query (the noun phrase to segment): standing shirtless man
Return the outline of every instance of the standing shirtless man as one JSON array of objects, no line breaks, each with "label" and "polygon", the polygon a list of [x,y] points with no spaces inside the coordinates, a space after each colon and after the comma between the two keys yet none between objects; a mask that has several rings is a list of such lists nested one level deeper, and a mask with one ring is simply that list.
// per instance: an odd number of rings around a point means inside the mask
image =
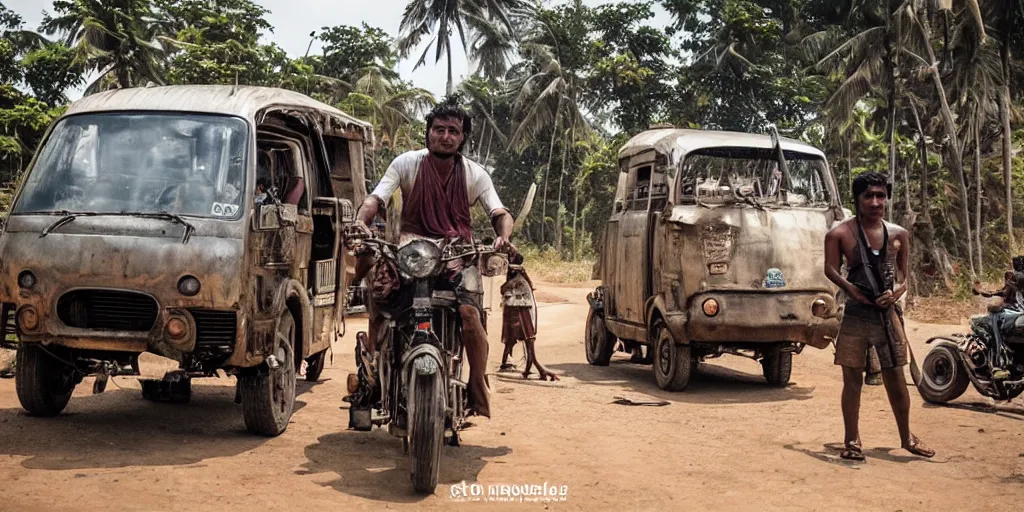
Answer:
[{"label": "standing shirtless man", "polygon": [[[883,221],[886,203],[891,194],[891,186],[884,175],[874,172],[866,172],[854,179],[852,185],[856,215],[830,230],[825,237],[825,275],[845,292],[848,298],[836,346],[835,364],[842,366],[843,376],[842,410],[845,424],[845,448],[840,456],[845,459],[864,460],[859,431],[859,415],[863,376],[868,348],[874,346],[881,367],[884,385],[898,426],[902,448],[922,457],[932,457],[935,452],[925,447],[911,432],[909,425],[910,400],[903,368],[908,363],[905,336],[890,336],[885,322],[892,317],[885,314],[906,291],[909,254],[909,234],[903,227]],[[841,257],[847,260],[848,274],[845,278],[837,271],[841,266]],[[883,293],[876,295],[871,284],[872,278]],[[902,318],[900,313],[900,325],[890,326],[902,332]]]}]

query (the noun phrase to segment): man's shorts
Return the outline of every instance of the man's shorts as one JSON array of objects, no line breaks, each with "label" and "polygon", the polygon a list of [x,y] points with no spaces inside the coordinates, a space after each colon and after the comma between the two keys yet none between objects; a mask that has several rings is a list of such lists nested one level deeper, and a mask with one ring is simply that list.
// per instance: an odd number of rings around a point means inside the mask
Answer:
[{"label": "man's shorts", "polygon": [[882,370],[901,367],[908,363],[907,348],[903,343],[893,344],[890,340],[885,328],[880,319],[876,320],[865,315],[857,314],[844,314],[836,344],[835,364],[849,368],[862,369],[866,368],[868,347],[874,346]]}]

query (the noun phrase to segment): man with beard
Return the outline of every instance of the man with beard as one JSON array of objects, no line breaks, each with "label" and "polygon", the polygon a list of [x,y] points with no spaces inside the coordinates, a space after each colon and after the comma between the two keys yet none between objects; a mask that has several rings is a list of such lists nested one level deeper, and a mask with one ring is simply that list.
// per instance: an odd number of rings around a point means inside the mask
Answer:
[{"label": "man with beard", "polygon": [[[404,202],[401,221],[401,245],[415,238],[444,239],[458,236],[465,240],[472,239],[470,205],[479,203],[488,214],[496,234],[494,247],[497,251],[507,246],[512,253],[516,251],[510,240],[514,220],[499,199],[486,169],[460,154],[473,126],[469,114],[459,106],[455,98],[448,98],[433,109],[426,117],[426,149],[407,152],[395,158],[380,182],[363,203],[357,214],[356,226],[368,234],[368,226],[396,190],[401,187]],[[449,273],[451,284],[457,295],[463,330],[463,341],[470,367],[468,415],[490,417],[489,400],[489,387],[486,377],[488,343],[482,320],[482,281],[477,267],[465,267]],[[384,318],[371,310],[367,351],[374,354],[376,337]],[[389,276],[386,270],[379,269],[373,278],[375,288],[397,286],[397,276]],[[359,282],[369,269],[364,262],[357,266],[355,282]]]},{"label": "man with beard", "polygon": [[[903,448],[916,455],[932,457],[935,452],[925,447],[911,432],[909,425],[910,400],[903,369],[907,362],[907,343],[902,323],[902,315],[895,303],[906,291],[909,254],[909,234],[903,227],[883,221],[886,203],[891,194],[891,186],[884,175],[874,172],[866,172],[856,177],[852,184],[856,215],[831,229],[825,237],[825,275],[845,292],[848,297],[836,346],[835,364],[842,366],[843,378],[842,410],[845,424],[845,446],[840,457],[852,460],[864,460],[859,430],[859,413],[864,370],[869,346],[875,348],[882,371],[883,382],[898,426]],[[847,260],[848,274],[845,278],[838,272],[843,258]]]}]

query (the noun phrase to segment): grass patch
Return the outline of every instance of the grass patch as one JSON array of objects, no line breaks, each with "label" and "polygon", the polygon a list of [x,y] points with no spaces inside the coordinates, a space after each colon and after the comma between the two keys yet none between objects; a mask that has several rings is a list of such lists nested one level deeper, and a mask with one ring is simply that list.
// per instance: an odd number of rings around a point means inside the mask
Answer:
[{"label": "grass patch", "polygon": [[589,257],[576,261],[564,260],[558,252],[553,249],[541,250],[535,247],[525,246],[518,248],[525,258],[524,265],[532,280],[558,284],[578,284],[590,281],[594,267],[595,261]]}]

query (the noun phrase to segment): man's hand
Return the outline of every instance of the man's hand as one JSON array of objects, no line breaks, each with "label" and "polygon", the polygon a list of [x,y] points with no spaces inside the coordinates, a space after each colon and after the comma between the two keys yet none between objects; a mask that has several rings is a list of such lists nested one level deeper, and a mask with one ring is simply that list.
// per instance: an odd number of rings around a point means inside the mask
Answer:
[{"label": "man's hand", "polygon": [[887,291],[875,300],[875,304],[882,308],[887,308],[895,303],[895,297],[891,291]]},{"label": "man's hand", "polygon": [[365,222],[361,219],[357,219],[351,223],[351,229],[357,233],[363,236],[368,237],[372,237],[372,232]]},{"label": "man's hand", "polygon": [[870,305],[875,305],[875,303],[868,299],[861,291],[852,285],[848,291],[847,291],[849,296],[858,302],[863,304]]},{"label": "man's hand", "polygon": [[501,236],[497,236],[494,242],[494,251],[501,251],[504,247],[508,247],[508,251],[510,255],[515,255],[517,251],[516,247],[512,244],[510,240]]}]

